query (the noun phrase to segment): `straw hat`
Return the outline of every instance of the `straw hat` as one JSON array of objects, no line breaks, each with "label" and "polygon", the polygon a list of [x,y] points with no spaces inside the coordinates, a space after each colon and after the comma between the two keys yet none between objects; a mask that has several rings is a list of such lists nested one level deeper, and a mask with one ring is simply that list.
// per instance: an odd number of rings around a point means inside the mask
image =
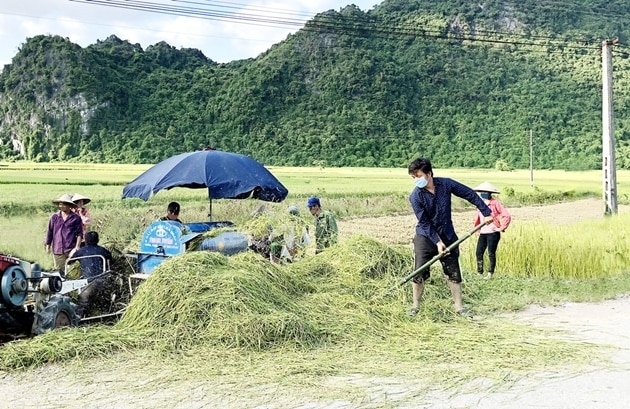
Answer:
[{"label": "straw hat", "polygon": [[486,192],[499,194],[500,192],[489,182],[488,181],[484,181],[484,182],[480,184],[472,190],[474,190],[478,192]]},{"label": "straw hat", "polygon": [[76,193],[72,196],[72,201],[76,203],[77,201],[82,200],[84,205],[89,203],[91,200],[91,199],[80,194]]},{"label": "straw hat", "polygon": [[53,200],[52,203],[55,204],[64,203],[69,205],[73,207],[76,207],[76,205],[72,200],[72,196],[69,194],[65,193],[57,199]]}]

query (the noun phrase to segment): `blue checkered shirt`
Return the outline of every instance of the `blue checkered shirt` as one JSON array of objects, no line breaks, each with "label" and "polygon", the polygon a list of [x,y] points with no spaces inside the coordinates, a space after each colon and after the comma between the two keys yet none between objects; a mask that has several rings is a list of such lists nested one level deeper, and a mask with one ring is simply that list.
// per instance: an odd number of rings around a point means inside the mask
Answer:
[{"label": "blue checkered shirt", "polygon": [[480,210],[484,216],[490,216],[492,212],[474,190],[450,178],[434,177],[433,180],[435,190],[434,194],[425,189],[414,188],[410,195],[409,199],[414,212],[418,221],[416,228],[416,234],[429,238],[436,245],[441,239],[447,246],[458,240],[452,221],[451,196],[452,194],[469,202]]}]

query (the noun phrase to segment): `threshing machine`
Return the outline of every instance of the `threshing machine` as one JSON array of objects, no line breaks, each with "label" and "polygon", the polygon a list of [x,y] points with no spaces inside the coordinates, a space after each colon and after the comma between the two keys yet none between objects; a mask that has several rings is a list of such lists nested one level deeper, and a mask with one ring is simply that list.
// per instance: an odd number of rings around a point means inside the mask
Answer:
[{"label": "threshing machine", "polygon": [[[139,252],[125,254],[129,258],[134,260],[136,274],[133,274],[130,278],[145,278],[160,264],[167,259],[191,250],[220,252],[225,255],[231,255],[248,250],[248,235],[234,231],[223,231],[215,236],[206,238],[200,237],[205,233],[215,229],[234,227],[233,222],[225,221],[188,223],[183,224],[173,221],[157,221],[146,227],[141,240]],[[194,240],[195,248],[190,247]]]}]

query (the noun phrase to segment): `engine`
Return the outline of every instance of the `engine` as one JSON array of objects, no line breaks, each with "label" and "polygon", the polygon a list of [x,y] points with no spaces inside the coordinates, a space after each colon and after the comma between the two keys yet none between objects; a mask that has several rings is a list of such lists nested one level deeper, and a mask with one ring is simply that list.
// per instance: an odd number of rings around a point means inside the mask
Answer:
[{"label": "engine", "polygon": [[75,325],[79,322],[75,312],[76,307],[67,296],[61,294],[63,282],[59,275],[42,273],[40,266],[36,263],[32,263],[10,256],[0,254],[0,338],[7,339],[38,334],[54,328],[66,325]]}]

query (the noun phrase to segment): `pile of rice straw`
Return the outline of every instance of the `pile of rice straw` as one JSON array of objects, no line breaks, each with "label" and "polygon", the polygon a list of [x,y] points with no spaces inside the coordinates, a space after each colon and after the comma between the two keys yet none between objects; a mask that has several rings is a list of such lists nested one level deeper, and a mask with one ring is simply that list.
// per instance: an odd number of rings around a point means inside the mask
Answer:
[{"label": "pile of rice straw", "polygon": [[411,353],[418,362],[433,362],[470,365],[470,377],[481,371],[489,372],[516,365],[529,368],[549,362],[583,357],[573,345],[558,343],[539,330],[531,329],[505,321],[475,322],[458,317],[452,310],[452,300],[442,275],[434,274],[427,286],[422,312],[411,320],[405,313],[410,301],[409,290],[389,292],[413,267],[411,251],[391,247],[369,238],[357,236],[323,252],[291,264],[276,265],[251,251],[228,257],[212,252],[194,251],[170,258],[157,267],[132,298],[122,318],[113,326],[95,326],[55,330],[33,338],[7,343],[0,348],[0,369],[30,367],[49,362],[63,362],[74,357],[90,358],[107,356],[119,351],[152,351],[158,354],[209,348],[247,350],[253,353],[288,348],[307,351],[333,345],[351,345],[358,351],[372,348],[394,359],[406,360]]}]

